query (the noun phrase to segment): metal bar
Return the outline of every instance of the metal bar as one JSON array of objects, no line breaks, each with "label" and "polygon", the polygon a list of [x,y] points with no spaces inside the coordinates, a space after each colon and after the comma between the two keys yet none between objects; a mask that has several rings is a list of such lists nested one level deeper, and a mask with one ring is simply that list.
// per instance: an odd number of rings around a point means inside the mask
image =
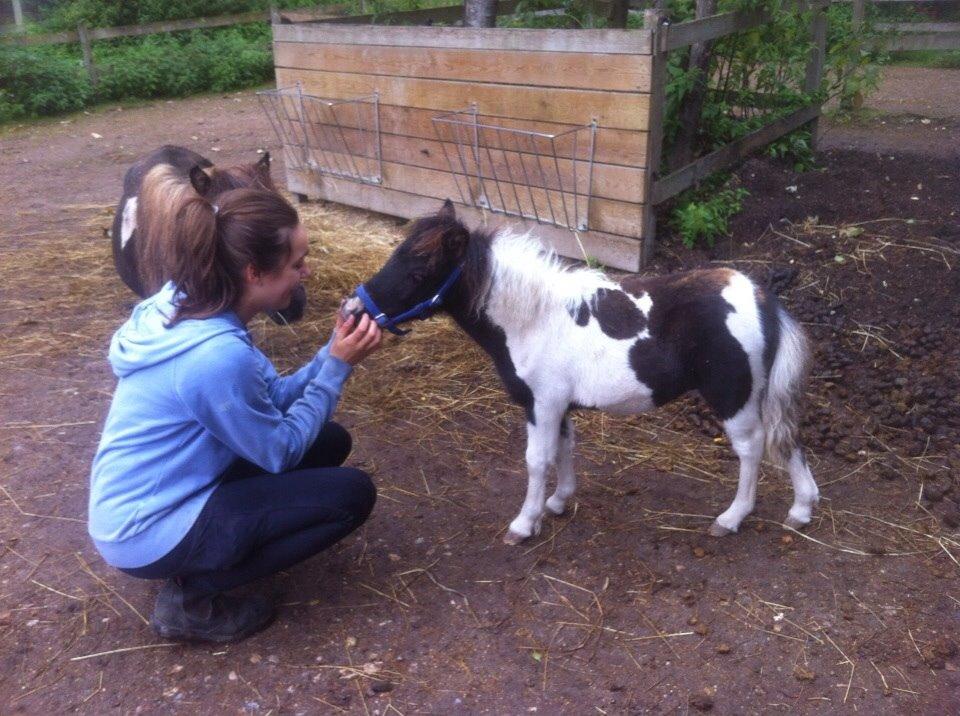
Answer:
[{"label": "metal bar", "polygon": [[286,164],[290,164],[287,158],[288,148],[290,142],[287,141],[286,130],[280,128],[282,125],[278,110],[276,108],[278,100],[275,95],[269,94],[265,92],[258,92],[257,97],[264,112],[267,116],[273,130],[280,142]]},{"label": "metal bar", "polygon": [[[354,174],[358,179],[363,177],[362,172],[357,165],[356,159],[351,151],[336,113],[336,109],[334,105],[330,105],[328,109],[332,118],[345,153],[350,164],[353,168]],[[357,109],[357,118],[359,126],[360,113],[359,110],[360,106],[359,102],[353,104]]]},{"label": "metal bar", "polygon": [[588,178],[586,194],[586,203],[585,216],[582,222],[578,220],[578,228],[581,230],[587,230],[589,226],[590,216],[590,206],[592,198],[592,185],[594,165],[594,160],[596,137],[598,130],[598,121],[596,118],[591,121],[590,140],[589,157]]},{"label": "metal bar", "polygon": [[[541,184],[546,192],[547,206],[550,212],[551,219],[549,223],[556,224],[555,216],[549,193],[546,187],[546,178],[543,170],[541,157],[536,145],[534,137],[528,135],[536,162],[535,166],[538,170]],[[539,212],[532,190],[528,183],[528,188],[538,223],[540,223]]]},{"label": "metal bar", "polygon": [[[518,211],[522,210],[516,187],[516,182],[513,176],[513,172],[511,168],[509,158],[506,153],[506,149],[503,149],[504,157],[506,163],[507,173]],[[498,141],[502,148],[507,146],[507,143],[503,139],[500,132],[498,130]],[[518,158],[522,162],[522,156],[520,153],[516,153]]]},{"label": "metal bar", "polygon": [[[565,225],[571,228],[570,215],[567,206],[562,176],[557,155],[556,139],[550,140],[550,146],[554,162],[554,168],[557,174],[558,186],[559,186],[561,203],[563,210]],[[573,166],[574,180],[573,198],[574,206],[574,213],[576,213],[576,185],[575,180],[576,172],[575,161]],[[548,201],[552,201],[550,198],[549,188],[545,187],[547,193]],[[573,223],[575,226],[575,218]]]},{"label": "metal bar", "polygon": [[448,128],[449,125],[435,117],[432,123],[434,131],[441,145],[448,168],[453,176],[463,204],[469,205],[471,203],[466,198],[461,187],[459,174],[455,169],[449,153],[448,144],[454,143],[453,140],[449,141],[445,140],[443,133],[440,128]]},{"label": "metal bar", "polygon": [[383,178],[382,143],[380,122],[379,101],[379,91],[374,93],[374,100],[375,134],[377,167],[376,182],[382,184]]},{"label": "metal bar", "polygon": [[[493,157],[489,145],[489,141],[483,145],[490,165],[490,169],[493,179],[495,188],[500,199],[500,206],[503,213],[507,213],[506,208],[506,203],[502,192]],[[482,163],[478,168],[479,171],[482,175]]]},{"label": "metal bar", "polygon": [[[456,127],[456,144],[458,153],[464,172],[464,177],[471,195],[471,204],[475,206],[482,206],[481,201],[483,201],[482,192],[482,188],[479,184],[479,180],[476,184],[471,184],[470,180],[471,176],[469,166],[464,157],[463,151],[465,146],[469,146],[461,139],[461,130],[466,131],[466,127],[461,124],[452,124],[451,126]],[[475,159],[476,155],[470,155]]]},{"label": "metal bar", "polygon": [[296,81],[296,87],[298,102],[298,112],[302,134],[304,142],[304,162],[305,168],[310,168],[310,150],[308,126],[305,120],[305,110],[303,102],[302,82]]},{"label": "metal bar", "polygon": [[[524,186],[529,187],[530,185],[530,179],[524,159],[525,154],[520,144],[520,138],[521,134],[517,133],[513,133],[514,141],[517,148],[516,150],[524,176]],[[518,207],[520,206],[519,197],[518,198]]]}]

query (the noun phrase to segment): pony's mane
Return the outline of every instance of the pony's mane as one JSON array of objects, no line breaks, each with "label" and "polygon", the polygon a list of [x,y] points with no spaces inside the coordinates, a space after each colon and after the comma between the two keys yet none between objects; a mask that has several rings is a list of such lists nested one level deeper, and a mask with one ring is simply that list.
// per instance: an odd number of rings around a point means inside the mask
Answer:
[{"label": "pony's mane", "polygon": [[553,250],[546,248],[530,232],[519,234],[506,229],[495,234],[489,248],[489,284],[484,308],[501,316],[512,316],[519,320],[542,315],[552,307],[560,307],[568,311],[575,311],[583,299],[595,292],[599,286],[612,284],[610,280],[599,270],[565,264]]},{"label": "pony's mane", "polygon": [[226,191],[241,188],[251,188],[277,192],[276,188],[268,171],[261,171],[259,163],[252,163],[223,168],[213,167],[204,169],[210,178],[211,182],[209,193],[212,198]]}]

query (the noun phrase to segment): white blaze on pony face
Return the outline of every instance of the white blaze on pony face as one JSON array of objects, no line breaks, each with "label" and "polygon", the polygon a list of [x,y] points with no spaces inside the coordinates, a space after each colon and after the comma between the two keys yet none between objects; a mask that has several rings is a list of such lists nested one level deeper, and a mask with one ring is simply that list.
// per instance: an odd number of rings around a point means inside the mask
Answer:
[{"label": "white blaze on pony face", "polygon": [[122,213],[121,236],[121,248],[125,248],[133,233],[137,227],[137,213],[138,199],[135,195],[126,200]]}]

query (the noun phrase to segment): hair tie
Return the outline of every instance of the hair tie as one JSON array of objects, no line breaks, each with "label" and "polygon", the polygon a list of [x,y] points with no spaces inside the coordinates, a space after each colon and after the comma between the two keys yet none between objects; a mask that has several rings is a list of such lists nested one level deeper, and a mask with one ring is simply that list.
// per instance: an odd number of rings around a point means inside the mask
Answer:
[{"label": "hair tie", "polygon": [[218,215],[220,208],[217,204],[212,204],[213,214]]}]

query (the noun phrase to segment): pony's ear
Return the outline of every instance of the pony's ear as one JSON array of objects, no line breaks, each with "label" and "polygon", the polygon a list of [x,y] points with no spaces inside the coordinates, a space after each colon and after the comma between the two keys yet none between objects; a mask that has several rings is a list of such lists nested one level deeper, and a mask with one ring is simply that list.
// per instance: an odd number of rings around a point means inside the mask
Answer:
[{"label": "pony's ear", "polygon": [[210,189],[212,181],[209,175],[198,165],[194,165],[190,170],[189,176],[192,185],[200,196],[206,196]]},{"label": "pony's ear", "polygon": [[257,181],[263,189],[275,190],[271,175],[271,160],[269,152],[265,151],[254,167],[255,174]]},{"label": "pony's ear", "polygon": [[452,201],[447,197],[437,215],[442,218],[451,220],[456,219],[455,207]]}]

